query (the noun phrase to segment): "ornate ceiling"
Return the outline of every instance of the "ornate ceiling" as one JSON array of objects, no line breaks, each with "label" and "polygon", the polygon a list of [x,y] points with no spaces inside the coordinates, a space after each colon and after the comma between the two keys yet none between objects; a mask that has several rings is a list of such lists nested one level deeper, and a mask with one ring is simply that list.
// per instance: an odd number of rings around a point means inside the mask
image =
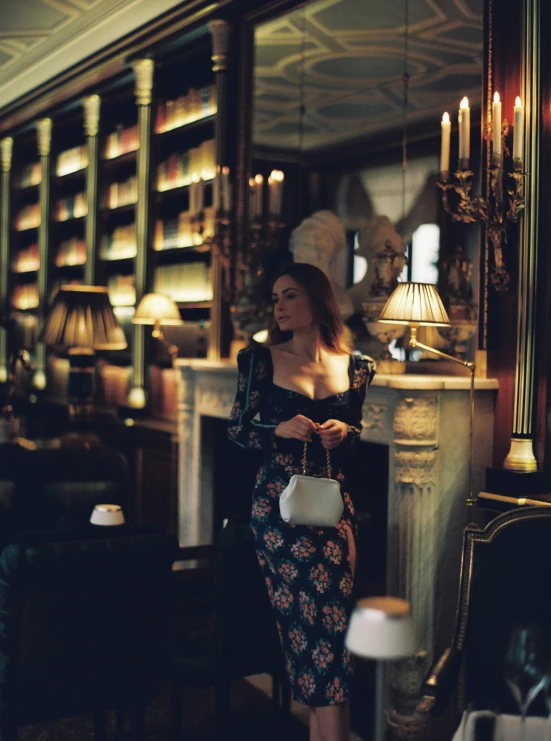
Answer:
[{"label": "ornate ceiling", "polygon": [[175,6],[181,4],[182,0],[0,0],[0,108],[102,48]]},{"label": "ornate ceiling", "polygon": [[[406,110],[407,124],[440,120],[443,110],[448,110],[455,123],[460,100],[466,94],[473,108],[480,107],[482,75],[483,41],[482,0],[410,0],[406,39],[405,0],[315,0],[310,4],[257,28],[255,34],[255,52],[254,139],[257,144],[272,147],[315,149],[390,129],[402,129]],[[302,143],[299,131],[299,115],[301,96],[304,107]],[[409,73],[406,109],[404,74]]]}]

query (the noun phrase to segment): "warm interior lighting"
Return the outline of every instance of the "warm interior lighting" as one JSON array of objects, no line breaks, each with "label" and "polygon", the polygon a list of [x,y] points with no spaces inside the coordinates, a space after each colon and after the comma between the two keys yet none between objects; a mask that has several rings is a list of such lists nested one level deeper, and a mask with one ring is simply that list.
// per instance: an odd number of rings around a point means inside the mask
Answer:
[{"label": "warm interior lighting", "polygon": [[160,325],[178,326],[182,326],[184,323],[181,318],[179,310],[174,301],[167,295],[156,293],[149,293],[142,298],[137,308],[134,316],[132,320],[133,324],[153,325],[152,336],[162,342],[173,361],[178,356],[178,347],[166,341]]},{"label": "warm interior lighting", "polygon": [[73,419],[89,417],[93,411],[94,389],[95,350],[121,350],[127,347],[126,339],[112,308],[106,287],[74,285],[67,285],[60,288],[54,300],[52,308],[47,318],[41,340],[47,345],[68,348],[70,367],[68,390],[70,414]]},{"label": "warm interior lighting", "polygon": [[469,108],[469,102],[467,97],[466,96],[461,100],[460,104],[460,108],[462,109],[466,109]]},{"label": "warm interior lighting", "polygon": [[406,324],[410,327],[411,333],[409,343],[411,347],[420,349],[466,367],[471,372],[470,395],[469,459],[469,474],[467,506],[471,506],[474,502],[472,491],[473,428],[474,416],[474,377],[476,368],[474,362],[464,361],[418,341],[417,336],[417,330],[420,325],[433,326],[450,326],[449,319],[438,292],[435,286],[431,284],[410,282],[403,282],[397,286],[382,309],[379,319],[380,322],[396,324]]},{"label": "warm interior lighting", "polygon": [[515,101],[515,106],[520,107],[522,104],[520,96],[516,96]]},{"label": "warm interior lighting", "polygon": [[259,344],[262,344],[266,342],[269,336],[269,332],[266,328],[255,333],[252,337],[253,341]]},{"label": "warm interior lighting", "polygon": [[451,122],[450,121],[450,117],[448,112],[444,112],[442,118],[442,122],[447,123]]},{"label": "warm interior lighting", "polygon": [[494,94],[494,98],[493,98],[495,103],[499,103],[500,101],[500,96],[498,92],[496,91]]}]

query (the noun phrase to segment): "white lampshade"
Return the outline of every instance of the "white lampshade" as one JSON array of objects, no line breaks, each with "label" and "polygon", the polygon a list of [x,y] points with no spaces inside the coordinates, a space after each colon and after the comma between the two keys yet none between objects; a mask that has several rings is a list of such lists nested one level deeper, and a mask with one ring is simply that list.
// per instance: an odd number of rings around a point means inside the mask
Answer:
[{"label": "white lampshade", "polygon": [[149,293],[144,295],[139,304],[133,317],[132,322],[136,324],[154,325],[157,321],[159,324],[175,326],[183,325],[179,310],[175,302],[167,295],[156,293]]},{"label": "white lampshade", "polygon": [[398,285],[391,295],[381,311],[378,321],[396,324],[408,324],[442,326],[450,326],[449,318],[436,288],[433,284],[410,282],[403,282]]},{"label": "white lampshade", "polygon": [[358,602],[351,616],[346,637],[346,647],[354,654],[367,658],[382,660],[391,660],[413,655],[418,647],[409,603],[402,599],[391,597],[364,598]]},{"label": "white lampshade", "polygon": [[90,522],[95,525],[108,526],[117,526],[125,523],[124,515],[121,506],[114,504],[97,504],[91,514]]}]

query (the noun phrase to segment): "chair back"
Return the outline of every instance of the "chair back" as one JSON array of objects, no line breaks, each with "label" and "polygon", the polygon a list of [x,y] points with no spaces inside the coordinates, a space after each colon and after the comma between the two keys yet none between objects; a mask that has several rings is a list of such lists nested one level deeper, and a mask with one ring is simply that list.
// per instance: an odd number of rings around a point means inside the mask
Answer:
[{"label": "chair back", "polygon": [[[504,678],[504,662],[508,641],[514,624],[525,621],[536,621],[548,630],[551,638],[551,507],[528,507],[498,516],[483,530],[471,525],[465,530],[459,601],[454,644],[464,655],[458,691],[458,710],[462,710],[471,702],[482,707],[497,707],[503,712],[519,712]],[[546,710],[533,705],[534,712]]]},{"label": "chair back", "polygon": [[0,726],[47,720],[99,711],[133,702],[149,702],[157,692],[165,675],[171,595],[171,567],[177,551],[177,542],[162,533],[133,531],[131,527],[118,529],[116,533],[96,532],[88,539],[69,537],[66,533],[35,533],[6,547],[0,555]]}]

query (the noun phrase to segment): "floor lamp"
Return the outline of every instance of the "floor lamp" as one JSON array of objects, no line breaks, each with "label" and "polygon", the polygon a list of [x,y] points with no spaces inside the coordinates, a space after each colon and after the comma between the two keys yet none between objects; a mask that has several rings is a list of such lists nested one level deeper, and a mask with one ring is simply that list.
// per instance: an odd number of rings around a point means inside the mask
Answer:
[{"label": "floor lamp", "polygon": [[468,361],[464,361],[425,344],[417,340],[417,331],[420,326],[450,326],[449,318],[436,288],[433,284],[410,282],[404,282],[399,284],[390,296],[382,310],[378,321],[383,323],[402,324],[409,326],[411,333],[409,344],[413,348],[418,348],[450,361],[461,365],[470,371],[470,411],[469,444],[468,495],[466,503],[469,508],[475,502],[472,491],[473,435],[474,411],[474,380],[476,367],[474,363]]},{"label": "floor lamp", "polygon": [[405,600],[393,597],[375,597],[359,600],[351,616],[345,640],[347,648],[354,654],[362,657],[376,660],[376,693],[374,741],[384,741],[385,729],[383,710],[384,678],[384,662],[412,656],[417,649],[417,641],[409,603]]}]

